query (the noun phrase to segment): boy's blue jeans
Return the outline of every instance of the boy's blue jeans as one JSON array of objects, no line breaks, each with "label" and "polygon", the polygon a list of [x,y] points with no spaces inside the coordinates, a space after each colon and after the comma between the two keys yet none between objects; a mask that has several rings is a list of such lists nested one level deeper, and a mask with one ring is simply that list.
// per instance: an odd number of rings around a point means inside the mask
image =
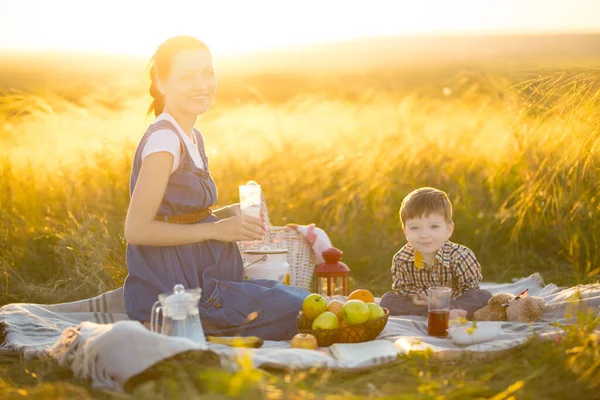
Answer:
[{"label": "boy's blue jeans", "polygon": [[[417,306],[413,304],[410,297],[390,291],[384,294],[380,302],[380,306],[388,308],[391,315],[413,315],[428,316],[428,306]],[[473,289],[466,292],[461,296],[451,300],[450,309],[462,309],[467,311],[467,318],[472,318],[475,311],[485,306],[493,294],[486,290],[479,290]]]}]

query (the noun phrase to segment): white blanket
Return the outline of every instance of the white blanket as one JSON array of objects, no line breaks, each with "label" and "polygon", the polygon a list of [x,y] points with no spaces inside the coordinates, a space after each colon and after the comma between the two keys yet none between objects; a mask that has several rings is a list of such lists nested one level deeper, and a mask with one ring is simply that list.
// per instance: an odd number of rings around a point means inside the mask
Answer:
[{"label": "white blanket", "polygon": [[[200,349],[198,345],[187,339],[166,337],[146,330],[137,322],[128,320],[123,307],[122,288],[86,300],[53,305],[19,304],[9,304],[0,308],[0,321],[3,325],[5,338],[0,351],[17,351],[27,358],[38,357],[51,357],[61,364],[70,366],[76,377],[92,379],[94,387],[120,390],[128,379],[158,362],[181,352]],[[552,323],[557,322],[567,323],[572,322],[564,314],[571,307],[591,307],[597,313],[600,305],[600,284],[563,289],[553,284],[544,285],[539,274],[534,274],[507,284],[483,283],[481,287],[495,293],[501,292],[518,293],[528,288],[530,294],[544,297],[549,305],[542,319],[534,324],[505,323],[499,340],[468,346],[458,346],[448,339],[440,339],[427,336],[426,318],[414,316],[391,316],[385,329],[378,338],[395,342],[402,352],[430,349],[439,357],[451,357],[468,352],[482,355],[511,348],[523,344],[534,332],[543,335],[554,334],[561,330]],[[361,362],[338,361],[327,350],[315,351],[299,349],[290,349],[288,341],[267,341],[260,350],[235,349],[221,345],[209,344],[209,349],[221,355],[223,367],[235,368],[237,357],[242,350],[251,354],[255,366],[290,367],[297,368],[319,366],[347,369],[361,368],[380,363],[394,361],[396,357],[366,360]],[[573,298],[578,292],[581,300],[574,303]]]}]

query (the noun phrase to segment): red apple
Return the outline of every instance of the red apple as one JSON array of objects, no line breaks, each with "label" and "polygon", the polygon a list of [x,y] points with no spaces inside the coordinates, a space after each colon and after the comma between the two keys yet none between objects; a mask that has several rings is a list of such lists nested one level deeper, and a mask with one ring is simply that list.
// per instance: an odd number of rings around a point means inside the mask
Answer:
[{"label": "red apple", "polygon": [[337,316],[339,320],[343,320],[342,312],[342,308],[344,303],[342,301],[334,299],[335,300],[332,300],[328,303],[327,310],[333,313]]},{"label": "red apple", "polygon": [[291,348],[302,348],[306,349],[317,350],[318,346],[317,339],[313,335],[306,333],[297,333],[292,339],[290,345]]}]

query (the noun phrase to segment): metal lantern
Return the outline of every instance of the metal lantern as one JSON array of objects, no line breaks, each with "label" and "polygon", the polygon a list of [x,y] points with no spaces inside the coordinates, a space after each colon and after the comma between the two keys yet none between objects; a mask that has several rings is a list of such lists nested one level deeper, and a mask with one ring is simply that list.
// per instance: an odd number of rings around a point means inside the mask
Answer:
[{"label": "metal lantern", "polygon": [[350,270],[345,264],[339,261],[343,253],[343,252],[336,248],[332,247],[322,252],[323,257],[325,261],[317,266],[315,270],[316,282],[316,292],[323,296],[348,295],[348,275]]}]

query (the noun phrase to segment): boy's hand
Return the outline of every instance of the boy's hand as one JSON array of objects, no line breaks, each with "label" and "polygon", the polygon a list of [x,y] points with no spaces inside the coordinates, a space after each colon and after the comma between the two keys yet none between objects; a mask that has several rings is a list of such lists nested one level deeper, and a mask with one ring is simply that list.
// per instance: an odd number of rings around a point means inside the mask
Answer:
[{"label": "boy's hand", "polygon": [[425,291],[423,291],[418,294],[414,295],[412,298],[412,303],[416,306],[427,306],[428,304],[428,297]]},{"label": "boy's hand", "polygon": [[462,309],[451,309],[449,312],[449,320],[451,321],[455,319],[461,318],[466,319],[467,317],[467,311]]}]

